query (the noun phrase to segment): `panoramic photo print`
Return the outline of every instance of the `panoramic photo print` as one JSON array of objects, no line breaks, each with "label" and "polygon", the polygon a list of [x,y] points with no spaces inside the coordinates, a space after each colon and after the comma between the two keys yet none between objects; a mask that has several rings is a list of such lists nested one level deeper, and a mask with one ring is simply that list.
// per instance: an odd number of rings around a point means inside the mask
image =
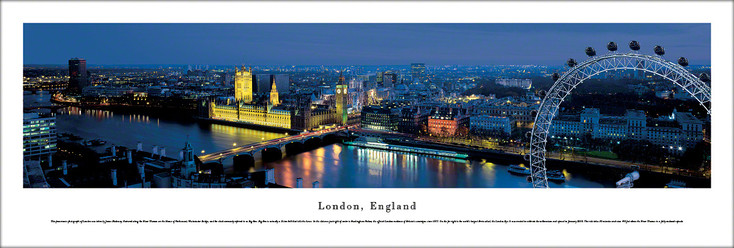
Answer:
[{"label": "panoramic photo print", "polygon": [[539,23],[535,24],[489,23],[227,23],[24,23],[23,28],[23,175],[25,188],[711,188],[711,24],[702,23]]}]

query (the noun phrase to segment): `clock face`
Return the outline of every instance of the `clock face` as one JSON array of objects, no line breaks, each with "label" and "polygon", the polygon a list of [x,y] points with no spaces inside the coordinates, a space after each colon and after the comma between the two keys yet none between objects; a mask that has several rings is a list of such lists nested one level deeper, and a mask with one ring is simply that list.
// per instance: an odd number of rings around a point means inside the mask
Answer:
[{"label": "clock face", "polygon": [[337,94],[340,94],[341,92],[341,90],[339,89],[337,89]]}]

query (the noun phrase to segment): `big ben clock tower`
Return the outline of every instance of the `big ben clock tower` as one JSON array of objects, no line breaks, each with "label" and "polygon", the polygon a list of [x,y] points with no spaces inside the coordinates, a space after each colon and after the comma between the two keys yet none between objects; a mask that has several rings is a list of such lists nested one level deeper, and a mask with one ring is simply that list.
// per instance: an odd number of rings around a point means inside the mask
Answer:
[{"label": "big ben clock tower", "polygon": [[335,95],[336,99],[336,112],[337,122],[341,125],[346,125],[348,116],[347,113],[348,93],[348,87],[345,82],[343,74],[340,72],[339,80],[336,86],[336,90]]}]

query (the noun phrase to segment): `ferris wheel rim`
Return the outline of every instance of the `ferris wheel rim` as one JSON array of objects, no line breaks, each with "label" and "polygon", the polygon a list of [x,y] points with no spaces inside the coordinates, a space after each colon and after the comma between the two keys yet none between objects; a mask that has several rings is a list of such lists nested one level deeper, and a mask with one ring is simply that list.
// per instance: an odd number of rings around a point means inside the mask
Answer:
[{"label": "ferris wheel rim", "polygon": [[[710,86],[678,64],[665,60],[660,55],[654,56],[635,52],[621,53],[613,52],[608,54],[591,56],[587,60],[576,64],[560,76],[546,93],[537,110],[530,137],[528,160],[530,166],[532,183],[534,188],[548,188],[545,160],[547,137],[556,111],[567,95],[571,93],[575,87],[593,76],[612,70],[641,70],[655,74],[680,87],[686,92],[691,95],[710,113],[710,109],[705,104],[710,102]],[[599,65],[599,69],[591,73],[586,73],[582,70]],[[633,64],[629,60],[643,61],[652,63],[652,65],[640,64]],[[687,88],[691,86],[695,88],[695,93]],[[678,82],[685,80],[685,86]],[[564,94],[559,98],[557,97],[560,92]],[[576,76],[583,72],[583,77]],[[604,61],[615,60],[605,64]],[[664,74],[659,71],[667,70]],[[628,61],[615,61],[624,59]],[[574,80],[575,84],[569,82]],[[616,65],[623,62],[624,64]]]}]

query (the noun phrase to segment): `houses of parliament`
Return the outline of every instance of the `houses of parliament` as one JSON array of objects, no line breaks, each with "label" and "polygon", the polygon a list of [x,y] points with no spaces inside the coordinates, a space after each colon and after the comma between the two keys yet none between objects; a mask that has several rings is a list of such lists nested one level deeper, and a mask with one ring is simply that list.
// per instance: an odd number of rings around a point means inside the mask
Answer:
[{"label": "houses of parliament", "polygon": [[[293,96],[295,101],[288,105],[281,104],[275,81],[271,78],[269,95],[267,101],[263,100],[264,96],[255,96],[254,91],[254,75],[251,68],[235,68],[234,87],[234,102],[231,97],[225,98],[208,99],[201,105],[206,107],[205,117],[214,120],[242,123],[293,130],[313,130],[330,125],[347,125],[347,112],[349,100],[347,86],[342,74],[339,78],[334,95],[335,99],[333,106],[313,104],[310,94],[302,94]],[[255,100],[260,98],[263,102]]]}]

